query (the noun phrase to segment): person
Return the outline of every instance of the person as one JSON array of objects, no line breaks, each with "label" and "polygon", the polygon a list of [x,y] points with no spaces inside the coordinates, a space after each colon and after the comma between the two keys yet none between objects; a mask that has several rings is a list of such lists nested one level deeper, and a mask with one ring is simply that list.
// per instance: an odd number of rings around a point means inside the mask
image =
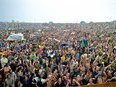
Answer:
[{"label": "person", "polygon": [[13,69],[10,70],[11,78],[12,78],[14,83],[16,82],[17,78],[16,73],[11,70]]},{"label": "person", "polygon": [[7,63],[4,68],[4,74],[6,75],[10,73],[11,69],[11,68],[8,63]]},{"label": "person", "polygon": [[31,86],[33,87],[37,87],[37,84],[39,80],[37,79],[39,79],[34,72],[33,74],[32,72],[31,79]]},{"label": "person", "polygon": [[54,83],[55,87],[62,87],[64,85],[63,82],[62,78],[60,76],[57,81]]},{"label": "person", "polygon": [[90,82],[86,85],[94,85],[93,80],[93,78],[90,78],[89,81]]},{"label": "person", "polygon": [[[115,36],[108,32],[110,31],[103,31],[87,29],[85,30],[76,30],[72,29],[64,30],[66,31],[65,33],[62,29],[56,28],[58,29],[42,30],[42,31],[39,36],[32,38],[28,37],[30,33],[37,33],[37,31],[33,31],[25,32],[26,38],[25,44],[21,41],[17,42],[11,42],[10,47],[9,49],[13,49],[10,55],[6,56],[7,57],[9,62],[6,62],[4,66],[0,68],[0,72],[3,73],[1,83],[4,83],[8,74],[10,74],[10,79],[12,79],[15,84],[15,87],[22,87],[26,86],[31,87],[37,87],[35,86],[42,87],[56,87],[61,86],[59,87],[66,86],[74,86],[100,84],[108,82],[115,82],[116,80],[115,81],[116,62],[114,61],[116,56],[115,54],[114,47],[116,43],[115,39],[110,38],[113,40],[109,43],[107,40],[108,36],[115,37]],[[63,44],[64,42],[68,43],[68,46],[64,47],[61,46],[62,42]],[[5,40],[3,43],[6,44]],[[24,44],[27,46],[23,47]],[[73,32],[76,34],[71,34]],[[6,83],[7,81],[8,83],[8,77],[7,79]],[[18,47],[18,50],[15,48]],[[82,39],[82,37],[86,38]],[[87,42],[85,41],[84,40],[87,40]],[[85,34],[86,31],[86,36]]]},{"label": "person", "polygon": [[80,86],[80,83],[74,78],[70,79],[72,80],[68,80],[66,87],[75,86]]},{"label": "person", "polygon": [[6,77],[5,82],[5,86],[8,87],[14,87],[14,84],[13,79],[12,79],[10,74],[9,73]]},{"label": "person", "polygon": [[3,68],[8,62],[8,60],[4,54],[3,57],[1,59],[1,64]]},{"label": "person", "polygon": [[29,87],[29,80],[28,76],[24,76],[24,78],[22,82],[23,86],[24,87]]},{"label": "person", "polygon": [[4,81],[2,74],[0,74],[0,87],[4,87],[5,86]]}]

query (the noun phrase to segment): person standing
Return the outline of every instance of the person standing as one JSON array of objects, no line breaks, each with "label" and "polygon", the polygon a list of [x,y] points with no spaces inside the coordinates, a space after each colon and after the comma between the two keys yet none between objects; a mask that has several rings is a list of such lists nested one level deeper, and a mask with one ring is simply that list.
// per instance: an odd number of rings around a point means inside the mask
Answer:
[{"label": "person standing", "polygon": [[8,62],[8,60],[5,56],[4,54],[3,57],[1,59],[1,66],[4,67]]}]

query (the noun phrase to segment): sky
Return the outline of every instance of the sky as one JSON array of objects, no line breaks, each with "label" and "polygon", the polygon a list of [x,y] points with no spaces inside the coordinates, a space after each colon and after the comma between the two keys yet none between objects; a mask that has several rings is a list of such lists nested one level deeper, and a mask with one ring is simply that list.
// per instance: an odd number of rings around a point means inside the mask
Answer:
[{"label": "sky", "polygon": [[5,22],[11,22],[12,20],[20,22],[49,22],[51,21],[55,23],[79,23],[82,21],[89,22],[93,21],[94,22],[107,22],[111,21],[116,20],[116,0],[0,0],[0,21]]}]

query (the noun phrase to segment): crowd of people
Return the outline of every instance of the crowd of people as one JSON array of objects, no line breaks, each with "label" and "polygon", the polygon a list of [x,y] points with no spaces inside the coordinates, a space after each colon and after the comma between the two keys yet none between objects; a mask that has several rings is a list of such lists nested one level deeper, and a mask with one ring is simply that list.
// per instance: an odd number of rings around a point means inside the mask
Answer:
[{"label": "crowd of people", "polygon": [[33,23],[19,22],[11,21],[13,22],[0,22],[0,30],[17,30],[22,29],[22,30],[26,29],[24,30],[35,29],[50,29],[48,28],[52,29],[51,28],[57,29],[55,28],[62,29],[73,29],[79,27],[82,29],[84,28],[85,29],[116,29],[116,22],[115,21],[111,22],[91,22],[87,23],[83,21],[82,21],[79,23],[55,23],[51,22],[47,23]]},{"label": "crowd of people", "polygon": [[88,29],[90,30],[78,29],[67,29],[65,30],[53,29],[51,30],[43,30],[39,36],[31,37],[29,36],[30,32],[25,32],[25,39],[27,40],[21,41],[9,41],[1,40],[0,43],[0,87],[61,87],[78,86],[89,85],[100,84],[110,82],[116,82],[116,34],[110,33],[109,31],[111,30],[101,30],[103,31]]}]

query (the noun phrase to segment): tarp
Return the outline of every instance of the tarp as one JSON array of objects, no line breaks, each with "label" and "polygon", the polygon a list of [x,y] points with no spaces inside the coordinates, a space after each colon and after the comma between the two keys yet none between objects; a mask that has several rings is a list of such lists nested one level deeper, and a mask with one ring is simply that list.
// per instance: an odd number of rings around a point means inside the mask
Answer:
[{"label": "tarp", "polygon": [[24,35],[20,33],[16,34],[12,34],[8,36],[10,37],[7,38],[7,41],[19,41],[24,40]]}]

